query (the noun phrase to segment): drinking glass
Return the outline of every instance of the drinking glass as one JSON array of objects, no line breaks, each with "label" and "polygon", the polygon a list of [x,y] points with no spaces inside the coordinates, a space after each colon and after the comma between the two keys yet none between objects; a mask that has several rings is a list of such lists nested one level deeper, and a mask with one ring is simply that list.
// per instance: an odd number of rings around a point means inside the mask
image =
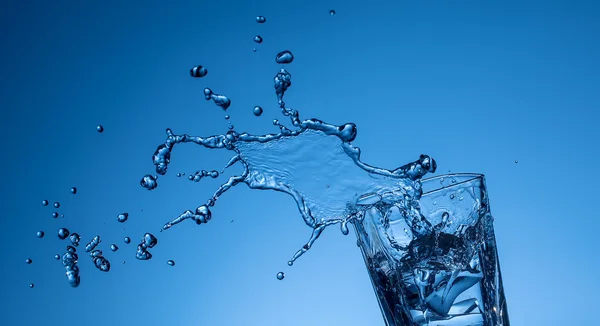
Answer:
[{"label": "drinking glass", "polygon": [[357,243],[361,250],[385,321],[387,326],[416,326],[420,325],[441,326],[510,326],[509,322],[493,228],[493,219],[490,210],[484,175],[479,174],[462,173],[437,176],[422,180],[422,195],[418,202],[425,231],[417,231],[408,218],[403,204],[374,206],[367,210],[362,218],[353,222],[358,239]]}]

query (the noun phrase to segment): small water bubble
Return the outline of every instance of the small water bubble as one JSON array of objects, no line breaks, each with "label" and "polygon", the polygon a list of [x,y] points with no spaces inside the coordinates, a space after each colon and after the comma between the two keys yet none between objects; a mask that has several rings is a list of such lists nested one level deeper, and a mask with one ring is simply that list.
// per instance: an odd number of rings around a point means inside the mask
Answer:
[{"label": "small water bubble", "polygon": [[117,216],[118,223],[119,222],[123,223],[123,222],[127,221],[128,217],[128,213],[122,213]]},{"label": "small water bubble", "polygon": [[276,55],[276,62],[280,64],[288,64],[292,62],[294,58],[294,57],[291,51],[287,50],[281,52]]},{"label": "small water bubble", "polygon": [[230,118],[230,116],[229,115],[225,115],[224,119],[225,117],[225,120],[229,120]]},{"label": "small water bubble", "polygon": [[42,200],[42,204],[43,206],[47,206],[49,203],[49,201],[47,200]]},{"label": "small water bubble", "polygon": [[42,231],[38,231],[36,234],[37,237],[40,238],[44,237],[45,233]]},{"label": "small water bubble", "polygon": [[266,22],[266,18],[263,16],[257,16],[256,19],[257,23],[262,24]]},{"label": "small water bubble", "polygon": [[56,208],[59,208],[60,207],[60,203],[58,202],[56,202],[52,205]]},{"label": "small water bubble", "polygon": [[76,194],[77,192],[77,188],[76,187],[72,187],[70,191],[72,194]]},{"label": "small water bubble", "polygon": [[253,110],[253,114],[256,116],[261,116],[263,112],[263,111],[262,107],[258,106],[255,106]]},{"label": "small water bubble", "polygon": [[128,244],[132,241],[131,240],[129,237],[125,237],[124,240],[125,243]]},{"label": "small water bubble", "polygon": [[259,43],[259,44],[263,42],[263,40],[261,36],[257,35],[254,38],[254,42]]},{"label": "small water bubble", "polygon": [[462,201],[464,199],[461,195],[459,198],[459,201]]},{"label": "small water bubble", "polygon": [[233,125],[229,125],[228,128],[229,130],[233,130],[234,128],[234,126]]},{"label": "small water bubble", "polygon": [[175,264],[176,263],[172,260],[168,260],[167,263],[169,266],[174,266]]},{"label": "small water bubble", "polygon": [[96,128],[96,130],[100,133],[101,133],[105,130],[104,129],[102,125],[98,125]]},{"label": "small water bubble", "polygon": [[115,244],[111,244],[111,245],[110,247],[113,252],[115,252],[119,249],[117,245]]},{"label": "small water bubble", "polygon": [[277,273],[277,279],[279,280],[283,280],[285,276],[286,275],[282,272],[278,272],[280,273]]},{"label": "small water bubble", "polygon": [[433,205],[437,205],[437,201],[433,201]]},{"label": "small water bubble", "polygon": [[516,165],[518,162],[518,160],[513,161],[515,162]]},{"label": "small water bubble", "polygon": [[32,283],[30,283],[29,286],[30,288],[34,288],[34,284]]},{"label": "small water bubble", "polygon": [[148,174],[143,177],[140,182],[141,186],[149,190],[153,190],[154,189],[158,186],[157,181],[157,176],[150,175]]},{"label": "small water bubble", "polygon": [[455,197],[454,193],[453,195],[452,193],[450,196],[450,199],[454,199]]},{"label": "small water bubble", "polygon": [[25,260],[26,264],[31,264],[32,263],[32,259],[28,258]]},{"label": "small water bubble", "polygon": [[58,212],[53,212],[52,215],[53,218],[58,218],[59,215]]},{"label": "small water bubble", "polygon": [[293,264],[293,261],[288,261],[287,265],[288,264],[290,266],[294,265]]},{"label": "small water bubble", "polygon": [[60,228],[58,231],[58,235],[59,239],[63,240],[67,238],[68,237],[70,233],[68,229],[66,228]]},{"label": "small water bubble", "polygon": [[192,77],[199,78],[206,76],[208,71],[207,70],[206,68],[200,65],[198,65],[190,69],[190,74]]},{"label": "small water bubble", "polygon": [[329,14],[332,16],[336,15],[336,11],[332,9],[329,11]]},{"label": "small water bubble", "polygon": [[59,254],[55,254],[54,258],[56,259],[54,260],[60,260],[60,255]]}]

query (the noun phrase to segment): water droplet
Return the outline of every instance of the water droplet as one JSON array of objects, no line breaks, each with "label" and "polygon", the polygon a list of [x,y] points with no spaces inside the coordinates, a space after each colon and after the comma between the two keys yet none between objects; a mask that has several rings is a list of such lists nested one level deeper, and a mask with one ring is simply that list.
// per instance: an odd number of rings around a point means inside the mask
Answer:
[{"label": "water droplet", "polygon": [[208,71],[207,70],[206,68],[200,65],[193,67],[190,71],[190,75],[193,77],[198,78],[206,76]]},{"label": "water droplet", "polygon": [[263,16],[257,16],[256,19],[257,23],[260,23],[261,24],[266,22],[266,18]]},{"label": "water droplet", "polygon": [[461,197],[459,197],[459,201],[462,201],[464,199],[461,195]]},{"label": "water droplet", "polygon": [[211,219],[212,215],[212,214],[209,208],[205,205],[200,205],[196,210],[194,218],[197,224],[206,223]]},{"label": "water droplet", "polygon": [[167,263],[168,265],[173,266],[175,265],[175,262],[172,260],[168,260]]},{"label": "water droplet", "polygon": [[72,194],[76,194],[77,192],[77,188],[76,187],[72,187],[70,191],[71,191]]},{"label": "water droplet", "polygon": [[53,218],[58,218],[59,215],[58,212],[53,212],[52,215]]},{"label": "water droplet", "polygon": [[332,10],[329,11],[329,14],[332,16],[336,15],[336,11],[332,9]]},{"label": "water droplet", "polygon": [[258,50],[255,48],[253,48],[253,52],[256,52]]},{"label": "water droplet", "polygon": [[96,128],[96,130],[100,133],[101,133],[105,130],[104,129],[102,125],[98,125]]},{"label": "water droplet", "polygon": [[49,201],[47,200],[42,200],[42,204],[43,206],[47,206],[49,203]]},{"label": "water droplet", "polygon": [[294,265],[293,264],[293,261],[288,261],[287,265],[288,264],[290,266]]},{"label": "water droplet", "polygon": [[80,243],[81,238],[78,233],[72,233],[69,237],[69,239],[72,245],[76,247],[79,246],[79,241]]},{"label": "water droplet", "polygon": [[276,62],[280,64],[288,64],[292,62],[294,58],[293,54],[288,50],[286,50],[277,54],[276,58]]},{"label": "water droplet", "polygon": [[34,288],[34,284],[32,283],[30,283],[29,286],[30,288]]},{"label": "water droplet", "polygon": [[455,197],[454,193],[453,195],[452,193],[450,196],[450,199],[454,199]]},{"label": "water droplet", "polygon": [[96,235],[90,242],[86,244],[85,248],[85,252],[91,252],[100,244],[101,240],[99,235]]},{"label": "water droplet", "polygon": [[157,181],[157,176],[153,176],[148,174],[143,177],[140,182],[141,186],[149,190],[153,190],[154,189],[158,186]]},{"label": "water droplet", "polygon": [[225,115],[225,120],[229,120],[230,118],[230,116],[229,115]]},{"label": "water droplet", "polygon": [[117,217],[118,222],[124,223],[123,222],[127,221],[128,217],[128,213],[121,213],[123,214],[119,214]]},{"label": "water droplet", "polygon": [[60,255],[59,254],[55,254],[54,258],[56,259],[54,260],[60,260]]},{"label": "water droplet", "polygon": [[233,130],[234,128],[234,126],[233,125],[229,125],[228,128],[229,130]]},{"label": "water droplet", "polygon": [[131,240],[129,237],[125,237],[124,240],[125,243],[128,244],[132,241]]},{"label": "water droplet", "polygon": [[445,225],[446,225],[447,222],[449,217],[449,213],[448,212],[444,212],[442,215],[442,224]]},{"label": "water droplet", "polygon": [[56,208],[59,208],[60,207],[60,203],[59,202],[55,202],[53,206]]},{"label": "water droplet", "polygon": [[280,273],[277,273],[277,279],[279,280],[283,280],[285,276],[286,275],[282,272],[278,272]]},{"label": "water droplet", "polygon": [[111,245],[110,247],[113,252],[115,252],[119,249],[117,245],[115,244],[111,244]]},{"label": "water droplet", "polygon": [[32,259],[28,258],[25,260],[26,264],[31,264],[32,263]]},{"label": "water droplet", "polygon": [[516,165],[518,162],[518,160],[513,161],[515,162]]},{"label": "water droplet", "polygon": [[157,243],[158,242],[156,237],[150,233],[146,233],[142,239],[142,243],[145,247],[149,248],[153,248]]},{"label": "water droplet", "polygon": [[263,42],[263,40],[261,36],[257,35],[254,38],[254,42],[259,43],[259,44]]},{"label": "water droplet", "polygon": [[228,109],[231,104],[231,100],[226,96],[214,93],[210,88],[205,88],[204,90],[205,98],[206,100],[210,100],[212,99],[217,106],[221,107],[224,111]]},{"label": "water droplet", "polygon": [[58,231],[58,235],[59,239],[63,240],[67,238],[69,235],[69,230],[65,228],[60,228]]},{"label": "water droplet", "polygon": [[263,111],[262,107],[258,106],[255,106],[253,110],[253,114],[256,116],[261,116],[263,112]]},{"label": "water droplet", "polygon": [[37,237],[39,238],[43,238],[45,234],[43,231],[38,231],[36,234]]}]

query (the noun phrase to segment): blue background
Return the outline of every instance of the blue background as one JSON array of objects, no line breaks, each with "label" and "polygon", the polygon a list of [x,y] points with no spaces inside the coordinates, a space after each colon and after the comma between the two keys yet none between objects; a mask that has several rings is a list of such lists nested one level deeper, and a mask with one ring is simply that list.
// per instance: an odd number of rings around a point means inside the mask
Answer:
[{"label": "blue background", "polygon": [[[593,1],[222,1],[24,1],[3,1],[0,10],[1,77],[2,203],[0,325],[63,325],[69,321],[89,325],[384,325],[354,234],[344,237],[337,228],[328,229],[311,250],[291,268],[285,263],[310,235],[291,197],[281,193],[252,191],[244,186],[234,188],[218,201],[209,224],[198,226],[188,221],[164,233],[157,232],[163,223],[204,202],[224,179],[206,179],[196,183],[174,176],[178,172],[221,169],[230,154],[189,145],[176,146],[168,175],[159,179],[159,187],[151,193],[138,184],[143,174],[154,173],[151,157],[157,145],[165,141],[165,129],[205,136],[227,131],[222,109],[203,99],[202,88],[208,87],[233,99],[228,111],[237,130],[258,133],[276,132],[270,120],[280,118],[273,87],[273,77],[281,67],[274,62],[275,53],[289,48],[296,58],[288,67],[293,83],[285,102],[306,118],[314,117],[335,124],[354,122],[359,126],[355,144],[363,150],[363,162],[392,169],[428,153],[438,161],[439,172],[478,172],[486,174],[510,318],[513,325],[593,325],[600,285],[596,280],[599,224],[597,217],[600,63],[598,4]],[[56,237],[56,229],[64,226],[79,233],[85,243],[98,233],[104,239],[100,247],[112,264],[110,273],[100,273],[85,254],[80,254],[81,287],[69,288],[61,264],[52,257],[67,245]],[[135,260],[135,246],[146,231],[160,238],[150,261]],[[200,63],[210,71],[202,80],[189,77],[189,69]],[[64,218],[52,219],[54,208],[41,206],[42,200],[59,201]],[[253,105],[262,105],[266,112],[259,119],[251,114]],[[115,217],[122,212],[130,212],[129,222],[120,225]],[[266,24],[256,24],[257,14],[267,17]],[[112,254],[108,244],[115,243],[122,249]],[[257,33],[265,39],[261,45],[252,41]],[[274,277],[280,270],[287,274],[282,282]],[[35,232],[44,229],[46,237],[37,239]],[[105,126],[102,135],[95,130],[97,123]],[[80,190],[75,196],[68,192],[73,185]],[[123,243],[124,235],[133,238],[130,245]],[[174,268],[166,264],[168,258],[176,261]]]}]

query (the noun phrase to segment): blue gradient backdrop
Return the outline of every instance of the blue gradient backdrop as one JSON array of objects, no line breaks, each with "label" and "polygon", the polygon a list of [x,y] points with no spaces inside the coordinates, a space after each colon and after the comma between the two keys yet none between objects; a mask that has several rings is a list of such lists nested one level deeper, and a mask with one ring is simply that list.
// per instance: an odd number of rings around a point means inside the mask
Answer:
[{"label": "blue gradient backdrop", "polygon": [[[291,198],[283,193],[251,191],[245,186],[235,187],[218,201],[209,224],[197,226],[190,221],[159,235],[159,226],[187,209],[193,209],[207,199],[224,179],[208,179],[196,184],[174,174],[222,167],[230,154],[183,144],[175,149],[169,174],[159,179],[159,188],[150,192],[138,185],[143,174],[154,173],[150,155],[165,138],[165,128],[196,135],[213,135],[228,130],[222,110],[203,98],[204,86],[233,99],[228,111],[237,130],[255,133],[275,132],[270,120],[279,117],[272,79],[280,68],[273,60],[278,51],[290,49],[296,58],[287,68],[294,77],[285,101],[305,118],[314,117],[333,123],[355,122],[359,127],[355,145],[362,148],[364,162],[392,169],[428,153],[438,161],[439,172],[481,172],[487,177],[509,312],[513,325],[596,325],[598,250],[597,199],[599,148],[600,63],[598,2],[568,1],[184,1],[6,1],[0,5],[1,45],[2,206],[0,320],[1,325],[209,325],[384,325],[354,234],[344,237],[336,227],[326,231],[313,248],[291,268],[285,263],[310,236]],[[69,288],[61,264],[52,257],[67,245],[56,237],[57,228],[64,226],[81,234],[85,243],[98,233],[103,238],[101,248],[113,266],[109,273],[98,272],[87,255],[80,255],[81,287]],[[135,247],[144,232],[152,232],[160,238],[151,261],[135,260]],[[197,63],[206,66],[210,73],[203,79],[192,79],[187,71]],[[61,202],[62,219],[52,219],[53,208],[40,205],[42,199]],[[262,105],[266,112],[259,119],[251,114],[253,105]],[[115,215],[129,211],[130,221],[119,225]],[[266,24],[256,24],[256,15],[267,16]],[[251,41],[257,33],[265,39],[262,45]],[[116,243],[122,249],[112,254],[109,244]],[[47,236],[39,240],[34,233],[43,229]],[[275,277],[280,270],[287,274],[282,282]],[[80,190],[75,196],[68,192],[73,185]],[[96,124],[104,125],[105,133],[96,132]],[[123,243],[124,235],[133,238],[130,245]],[[176,260],[176,267],[167,266],[167,259]]]}]

